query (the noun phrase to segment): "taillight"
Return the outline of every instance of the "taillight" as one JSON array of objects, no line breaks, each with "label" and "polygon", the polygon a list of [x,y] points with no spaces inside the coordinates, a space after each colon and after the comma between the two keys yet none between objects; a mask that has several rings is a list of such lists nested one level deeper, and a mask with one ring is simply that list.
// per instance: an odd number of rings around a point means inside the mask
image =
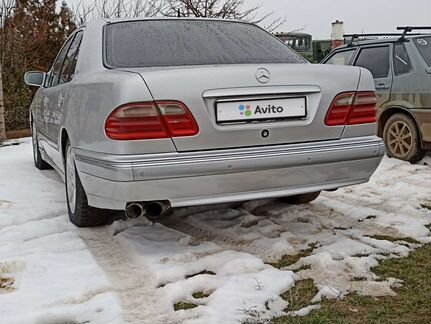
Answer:
[{"label": "taillight", "polygon": [[194,118],[188,109],[183,103],[174,101],[158,101],[156,102],[148,102],[127,104],[119,107],[112,112],[107,119],[105,125],[105,130],[106,134],[110,139],[119,140],[131,140],[154,139],[189,136],[195,135],[200,131]]},{"label": "taillight", "polygon": [[342,93],[336,96],[326,116],[325,123],[328,126],[355,125],[359,124],[372,123],[376,122],[376,96],[375,92],[345,92],[347,93]]}]

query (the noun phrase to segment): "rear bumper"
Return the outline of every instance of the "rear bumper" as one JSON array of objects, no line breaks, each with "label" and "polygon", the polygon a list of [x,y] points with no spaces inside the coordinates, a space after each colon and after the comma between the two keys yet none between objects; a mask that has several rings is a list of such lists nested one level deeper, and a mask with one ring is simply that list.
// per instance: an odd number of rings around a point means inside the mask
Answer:
[{"label": "rear bumper", "polygon": [[77,168],[90,205],[101,208],[124,209],[127,202],[162,200],[169,200],[174,207],[216,203],[285,196],[308,192],[331,189],[366,182],[378,166],[384,153],[384,146],[382,140],[374,135],[373,136],[298,144],[197,152],[132,155],[113,155],[90,152],[78,149],[74,149]]}]

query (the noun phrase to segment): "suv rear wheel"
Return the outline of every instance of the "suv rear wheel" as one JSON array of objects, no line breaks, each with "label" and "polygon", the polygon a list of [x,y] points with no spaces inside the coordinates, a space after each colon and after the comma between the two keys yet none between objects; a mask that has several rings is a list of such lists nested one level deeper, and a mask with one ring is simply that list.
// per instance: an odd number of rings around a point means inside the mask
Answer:
[{"label": "suv rear wheel", "polygon": [[415,163],[419,161],[424,157],[425,153],[426,152],[421,149],[419,133],[416,125],[412,118],[402,113],[397,113],[390,117],[386,123],[384,129],[383,136],[388,156]]},{"label": "suv rear wheel", "polygon": [[279,199],[290,204],[306,204],[311,202],[317,199],[319,196],[321,192],[320,191],[318,192],[314,192],[310,193],[302,194],[291,196],[281,198]]}]

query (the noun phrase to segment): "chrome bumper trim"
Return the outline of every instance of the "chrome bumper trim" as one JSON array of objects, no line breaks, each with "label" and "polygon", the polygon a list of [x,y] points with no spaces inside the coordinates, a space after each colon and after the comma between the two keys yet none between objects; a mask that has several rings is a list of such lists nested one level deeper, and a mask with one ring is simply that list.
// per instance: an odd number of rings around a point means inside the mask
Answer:
[{"label": "chrome bumper trim", "polygon": [[138,181],[199,176],[254,171],[337,162],[357,160],[384,156],[384,145],[382,140],[376,136],[363,137],[307,143],[221,150],[190,152],[178,152],[154,154],[130,155],[114,155],[84,151],[79,149],[74,150],[78,168],[82,172],[106,179],[117,181]]}]

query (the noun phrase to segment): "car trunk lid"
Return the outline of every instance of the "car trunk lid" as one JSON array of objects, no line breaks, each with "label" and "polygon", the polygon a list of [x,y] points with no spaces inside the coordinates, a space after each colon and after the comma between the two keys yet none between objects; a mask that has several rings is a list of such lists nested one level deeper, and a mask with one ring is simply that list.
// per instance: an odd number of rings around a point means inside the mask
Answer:
[{"label": "car trunk lid", "polygon": [[178,151],[187,151],[259,146],[339,139],[342,135],[345,126],[327,127],[324,120],[332,101],[338,93],[346,91],[356,91],[359,81],[360,69],[352,67],[330,67],[322,65],[302,64],[269,64],[263,65],[245,64],[238,65],[200,66],[157,68],[134,68],[127,71],[141,74],[155,101],[174,100],[184,103],[191,112],[199,126],[199,134],[188,137],[176,137],[172,139]]}]

